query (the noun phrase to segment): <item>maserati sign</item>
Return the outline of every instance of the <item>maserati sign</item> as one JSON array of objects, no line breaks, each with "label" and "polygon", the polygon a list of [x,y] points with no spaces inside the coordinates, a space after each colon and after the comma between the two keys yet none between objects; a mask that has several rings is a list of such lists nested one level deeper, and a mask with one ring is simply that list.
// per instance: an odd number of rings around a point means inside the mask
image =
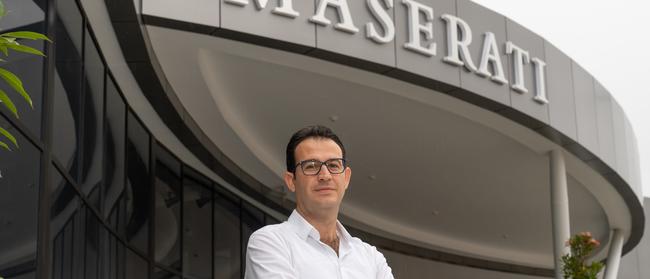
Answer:
[{"label": "maserati sign", "polygon": [[[443,13],[440,17],[446,26],[446,37],[447,51],[441,60],[445,63],[460,67],[465,67],[468,71],[502,85],[509,85],[516,92],[523,94],[529,91],[524,75],[524,67],[532,67],[534,74],[534,88],[533,99],[540,104],[548,103],[545,86],[545,73],[546,62],[536,57],[531,57],[528,51],[507,40],[504,46],[499,47],[494,32],[484,32],[480,57],[475,58],[471,57],[469,47],[473,42],[473,36],[471,28],[464,20],[456,16]],[[434,34],[434,22],[435,16],[433,8],[413,0],[400,0],[407,10],[408,16],[408,34],[406,42],[400,42],[403,48],[426,57],[433,57],[438,56],[437,34]],[[323,26],[333,25],[334,29],[353,35],[362,32],[352,16],[347,0],[320,0],[317,5],[315,13],[308,18],[310,22]],[[368,22],[363,24],[365,37],[377,44],[384,44],[391,43],[395,40],[396,34],[395,25],[390,14],[395,5],[393,0],[366,0],[366,6],[378,23]],[[274,0],[278,5],[272,9],[272,13],[284,17],[295,19],[301,15],[294,9],[292,0]],[[224,0],[225,3],[243,7],[253,2],[257,9],[261,11],[267,6],[270,0]],[[511,82],[506,79],[501,57],[502,53],[508,55],[513,61],[513,74]],[[325,15],[327,9],[333,9],[338,15],[338,19],[328,19]]]}]

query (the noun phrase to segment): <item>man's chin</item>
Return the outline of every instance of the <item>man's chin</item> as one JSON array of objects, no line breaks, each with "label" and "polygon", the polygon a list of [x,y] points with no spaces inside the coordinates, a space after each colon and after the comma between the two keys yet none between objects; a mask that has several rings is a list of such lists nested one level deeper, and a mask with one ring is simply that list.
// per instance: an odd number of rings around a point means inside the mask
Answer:
[{"label": "man's chin", "polygon": [[331,210],[338,209],[340,204],[340,203],[337,197],[321,197],[320,199],[316,200],[315,204],[319,209],[324,210]]}]

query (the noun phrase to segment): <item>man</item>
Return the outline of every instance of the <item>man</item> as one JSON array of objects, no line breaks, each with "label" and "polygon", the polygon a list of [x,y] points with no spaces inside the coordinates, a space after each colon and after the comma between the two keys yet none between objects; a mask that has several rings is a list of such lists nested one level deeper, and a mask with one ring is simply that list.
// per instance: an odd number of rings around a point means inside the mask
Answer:
[{"label": "man", "polygon": [[296,194],[296,208],[287,221],[280,224],[267,226],[255,232],[250,238],[247,249],[245,279],[392,279],[393,275],[383,255],[374,247],[349,234],[337,219],[341,202],[350,181],[351,170],[346,164],[345,149],[341,141],[329,128],[321,126],[310,126],[297,131],[291,138],[287,146],[286,153],[287,170],[284,175],[284,180],[288,189]]}]

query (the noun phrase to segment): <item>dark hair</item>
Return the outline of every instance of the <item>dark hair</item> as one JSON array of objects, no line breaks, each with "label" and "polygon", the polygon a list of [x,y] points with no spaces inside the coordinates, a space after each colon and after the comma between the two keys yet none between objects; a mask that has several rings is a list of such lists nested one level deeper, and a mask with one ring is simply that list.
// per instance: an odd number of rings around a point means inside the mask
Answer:
[{"label": "dark hair", "polygon": [[342,152],[343,159],[346,159],[346,152],[342,142],[336,134],[329,128],[324,126],[318,125],[314,125],[303,128],[294,133],[290,139],[287,145],[286,150],[286,163],[287,171],[294,173],[297,163],[295,157],[295,152],[296,148],[300,143],[306,139],[311,138],[320,138],[329,139],[333,141],[341,148]]}]

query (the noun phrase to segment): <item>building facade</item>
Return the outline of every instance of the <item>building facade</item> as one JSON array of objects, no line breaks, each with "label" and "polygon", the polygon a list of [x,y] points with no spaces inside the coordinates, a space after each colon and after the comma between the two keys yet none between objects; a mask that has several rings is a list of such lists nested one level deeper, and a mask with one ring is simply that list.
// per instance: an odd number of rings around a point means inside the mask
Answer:
[{"label": "building facade", "polygon": [[[294,198],[281,185],[284,145],[293,131],[308,124],[323,123],[336,129],[348,146],[355,175],[343,205],[341,219],[351,232],[383,250],[397,278],[553,278],[556,233],[590,231],[603,243],[593,258],[613,265],[623,279],[649,278],[650,243],[644,228],[649,215],[644,209],[635,137],[625,113],[603,86],[557,48],[513,21],[468,1],[296,1],[194,0],[189,2],[141,0],[4,0],[8,13],[0,22],[1,31],[29,30],[47,34],[55,43],[26,43],[47,53],[45,58],[12,53],[4,66],[21,77],[34,102],[34,108],[17,101],[20,120],[1,107],[0,125],[17,137],[20,149],[0,152],[0,278],[242,278],[247,237],[259,227],[284,221],[294,206]],[[555,207],[556,201],[564,201],[566,207]]]}]

